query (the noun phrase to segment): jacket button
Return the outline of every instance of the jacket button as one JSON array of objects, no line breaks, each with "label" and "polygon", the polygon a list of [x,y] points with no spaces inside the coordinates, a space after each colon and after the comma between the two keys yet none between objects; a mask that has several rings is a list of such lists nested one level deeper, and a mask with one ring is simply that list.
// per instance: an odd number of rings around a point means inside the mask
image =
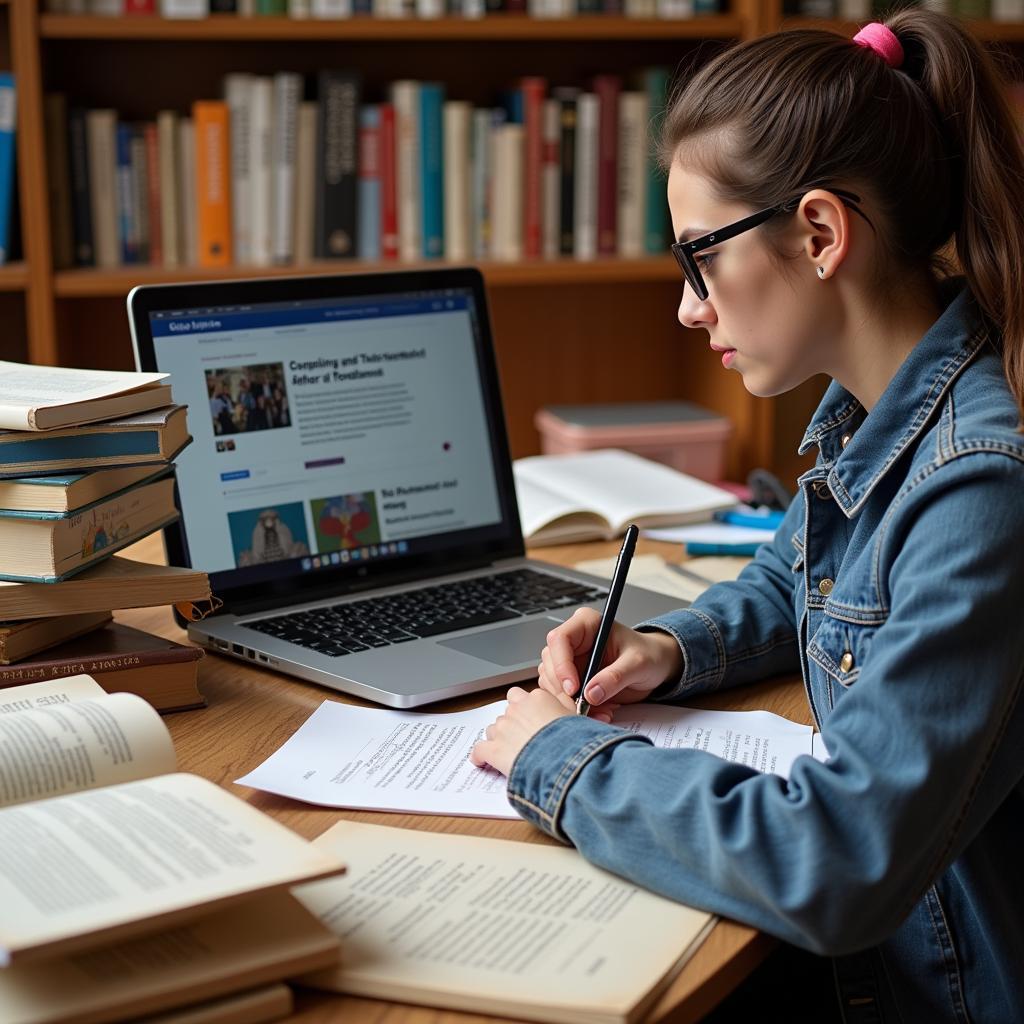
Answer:
[{"label": "jacket button", "polygon": [[832,592],[834,584],[833,580],[829,578],[822,578],[818,584],[818,590],[820,594],[827,597]]},{"label": "jacket button", "polygon": [[852,438],[852,434],[846,433],[841,436],[840,442],[842,449],[846,447]]},{"label": "jacket button", "polygon": [[854,655],[848,651],[842,655],[839,664],[840,672],[847,673],[854,667]]},{"label": "jacket button", "polygon": [[825,480],[818,480],[813,485],[813,489],[816,496],[820,499],[827,500],[831,498],[831,493],[827,483]]}]

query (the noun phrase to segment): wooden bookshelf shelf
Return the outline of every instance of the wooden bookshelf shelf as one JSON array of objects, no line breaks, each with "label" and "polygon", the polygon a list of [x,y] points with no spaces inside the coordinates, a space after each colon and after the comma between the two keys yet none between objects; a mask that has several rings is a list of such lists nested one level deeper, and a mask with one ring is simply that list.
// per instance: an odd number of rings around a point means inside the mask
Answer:
[{"label": "wooden bookshelf shelf", "polygon": [[27,286],[29,277],[27,264],[21,262],[16,262],[0,266],[0,292],[23,291]]},{"label": "wooden bookshelf shelf", "polygon": [[172,20],[150,17],[109,18],[93,16],[42,15],[38,21],[42,38],[86,40],[237,41],[279,42],[330,39],[360,41],[433,41],[500,42],[680,39],[733,39],[744,35],[745,19],[731,15],[684,20],[642,19],[591,16],[568,19],[538,19],[522,16],[491,16],[481,19],[393,19],[356,18],[341,20],[295,19],[277,17],[245,18],[234,16],[214,16],[200,20]]},{"label": "wooden bookshelf shelf", "polygon": [[[983,42],[1024,43],[1024,22],[1000,22],[989,20],[968,20],[964,23],[974,36]],[[823,29],[851,37],[866,23],[841,19],[827,19],[794,17],[785,19],[780,26],[784,29],[797,29],[806,28]]]},{"label": "wooden bookshelf shelf", "polygon": [[[242,266],[222,268],[196,267],[169,268],[146,266],[129,266],[112,269],[80,269],[60,271],[54,275],[55,294],[59,298],[123,297],[136,285],[246,278],[277,277],[292,274],[339,274],[441,266],[437,260],[418,264],[404,263],[319,262],[300,266],[291,265],[275,267]],[[496,287],[546,285],[653,283],[671,281],[680,277],[675,262],[666,256],[637,259],[604,258],[591,261],[561,260],[556,261],[488,262],[474,263],[482,270],[489,285]]]}]

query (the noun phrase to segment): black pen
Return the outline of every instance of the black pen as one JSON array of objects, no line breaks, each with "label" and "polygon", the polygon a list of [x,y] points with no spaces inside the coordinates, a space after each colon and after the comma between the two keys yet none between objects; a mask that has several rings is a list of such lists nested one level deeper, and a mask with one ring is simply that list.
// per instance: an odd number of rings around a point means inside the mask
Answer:
[{"label": "black pen", "polygon": [[606,645],[615,617],[618,605],[635,548],[639,532],[637,525],[630,525],[627,530],[614,569],[609,590],[601,616],[598,630],[576,703],[576,714],[587,716],[591,706],[584,696],[586,686],[600,668]]}]

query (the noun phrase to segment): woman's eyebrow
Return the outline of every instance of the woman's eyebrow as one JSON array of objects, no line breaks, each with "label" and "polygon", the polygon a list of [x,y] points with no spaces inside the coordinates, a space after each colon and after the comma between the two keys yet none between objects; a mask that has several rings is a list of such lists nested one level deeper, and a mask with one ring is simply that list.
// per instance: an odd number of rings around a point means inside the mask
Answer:
[{"label": "woman's eyebrow", "polygon": [[677,242],[681,243],[689,241],[709,233],[712,229],[689,227],[684,229],[677,238]]}]

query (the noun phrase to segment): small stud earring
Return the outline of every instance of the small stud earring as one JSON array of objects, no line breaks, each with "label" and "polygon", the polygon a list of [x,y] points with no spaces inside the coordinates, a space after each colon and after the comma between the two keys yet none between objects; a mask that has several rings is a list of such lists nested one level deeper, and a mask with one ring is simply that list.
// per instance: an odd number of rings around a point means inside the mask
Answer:
[{"label": "small stud earring", "polygon": [[825,278],[825,268],[819,265],[817,268],[817,272],[819,279],[824,280]]}]

